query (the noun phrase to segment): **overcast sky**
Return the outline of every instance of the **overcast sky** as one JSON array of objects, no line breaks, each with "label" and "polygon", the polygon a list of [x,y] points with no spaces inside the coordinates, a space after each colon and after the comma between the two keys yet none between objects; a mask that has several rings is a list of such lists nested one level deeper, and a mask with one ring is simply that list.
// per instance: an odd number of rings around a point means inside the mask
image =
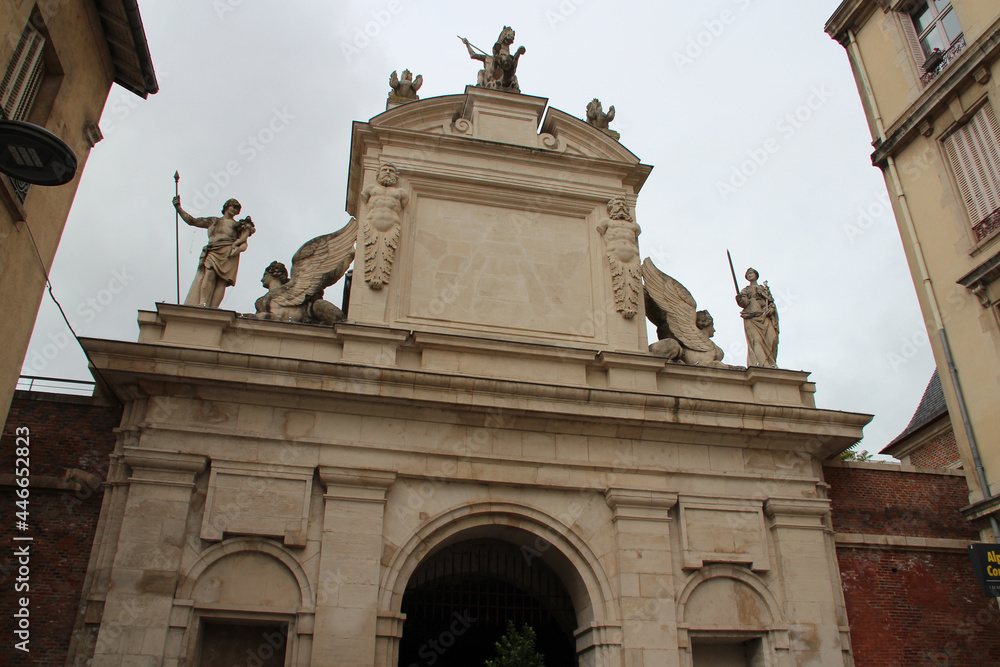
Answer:
[{"label": "overcast sky", "polygon": [[[717,338],[730,364],[745,364],[745,340],[725,252],[731,250],[739,276],[752,265],[773,288],[782,321],[778,365],[812,372],[818,407],[875,414],[861,447],[876,452],[906,427],[934,367],[926,334],[881,175],[870,163],[871,139],[844,49],[822,31],[838,1],[712,0],[697,3],[590,0],[516,1],[454,4],[424,0],[381,0],[334,3],[323,0],[140,0],[140,9],[161,91],[144,101],[114,86],[100,123],[105,139],[91,152],[51,274],[54,291],[80,336],[136,340],[136,312],[176,298],[173,195],[175,170],[179,170],[183,206],[194,215],[217,215],[224,199],[237,196],[258,229],[241,260],[238,285],[228,291],[222,308],[252,312],[263,268],[276,259],[287,263],[302,242],[344,226],[351,123],[384,112],[390,71],[408,68],[424,77],[421,98],[460,93],[475,80],[480,63],[470,60],[457,34],[488,50],[505,24],[516,29],[515,46],[526,46],[517,74],[523,93],[548,98],[550,105],[581,118],[592,97],[616,108],[621,142],[654,170],[638,196],[641,253],[682,283],[715,318]],[[90,379],[78,346],[62,344],[65,327],[48,296],[44,297],[23,374]],[[182,299],[190,284],[206,231],[184,226],[180,233]],[[326,293],[337,304],[342,296],[339,285]]]}]

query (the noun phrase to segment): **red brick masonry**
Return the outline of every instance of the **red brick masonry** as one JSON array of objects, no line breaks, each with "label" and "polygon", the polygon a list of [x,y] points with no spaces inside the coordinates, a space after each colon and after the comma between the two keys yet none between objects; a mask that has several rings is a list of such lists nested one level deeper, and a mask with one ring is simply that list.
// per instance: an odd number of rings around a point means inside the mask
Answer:
[{"label": "red brick masonry", "polygon": [[[894,667],[914,665],[982,666],[1000,664],[1000,613],[994,599],[983,597],[964,548],[967,543],[978,540],[978,534],[958,510],[969,503],[965,476],[958,472],[867,463],[833,463],[824,467],[832,505],[833,525],[837,535],[837,553],[851,632],[852,649],[857,667]],[[858,544],[859,535],[884,537],[879,544]]]},{"label": "red brick masonry", "polygon": [[[17,392],[0,443],[0,493],[6,513],[0,528],[0,613],[3,638],[0,642],[0,664],[62,667],[66,660],[103,496],[103,490],[56,488],[69,468],[86,471],[105,479],[107,463],[115,441],[113,429],[121,423],[121,408],[94,405],[89,399],[45,394]],[[17,531],[14,525],[16,508],[13,482],[15,466],[15,431],[16,427],[27,427],[29,431],[31,485],[28,508],[28,531]],[[14,533],[31,537],[29,591],[15,591],[18,564],[12,548]],[[19,597],[29,598],[30,627],[29,654],[15,649],[14,614]]]},{"label": "red brick masonry", "polygon": [[954,431],[950,428],[911,454],[909,460],[910,464],[916,466],[950,468],[961,462],[961,458],[956,443]]}]

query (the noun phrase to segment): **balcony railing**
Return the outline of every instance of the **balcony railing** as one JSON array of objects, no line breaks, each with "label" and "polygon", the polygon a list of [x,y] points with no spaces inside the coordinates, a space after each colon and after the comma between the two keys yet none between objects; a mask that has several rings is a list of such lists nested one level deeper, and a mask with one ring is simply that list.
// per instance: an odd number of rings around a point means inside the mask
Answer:
[{"label": "balcony railing", "polygon": [[68,379],[25,375],[20,375],[16,386],[17,390],[89,396],[94,395],[95,381],[87,381]]},{"label": "balcony railing", "polygon": [[977,224],[973,228],[977,241],[981,241],[989,236],[994,232],[1000,228],[1000,207]]},{"label": "balcony railing", "polygon": [[921,77],[922,83],[926,86],[930,81],[947,67],[966,47],[966,41],[963,33],[956,39],[942,56],[942,61],[935,67],[931,70],[923,73]]}]

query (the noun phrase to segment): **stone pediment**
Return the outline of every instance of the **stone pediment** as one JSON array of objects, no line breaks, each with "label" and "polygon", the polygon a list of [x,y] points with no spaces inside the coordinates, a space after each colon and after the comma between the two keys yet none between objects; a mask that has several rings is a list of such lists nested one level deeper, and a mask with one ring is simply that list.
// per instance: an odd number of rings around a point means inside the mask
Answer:
[{"label": "stone pediment", "polygon": [[568,154],[607,160],[639,164],[639,158],[617,141],[601,130],[578,118],[560,110],[549,107],[541,129],[543,134],[548,134],[557,138],[559,144],[556,150]]},{"label": "stone pediment", "polygon": [[359,220],[358,257],[364,251],[364,279],[352,282],[349,320],[366,325],[399,327],[412,331],[501,336],[560,346],[569,342],[609,351],[644,353],[648,346],[643,316],[604,316],[616,312],[613,271],[609,270],[600,223],[607,215],[607,203],[616,196],[631,206],[651,169],[605,132],[563,112],[548,108],[548,99],[469,86],[464,94],[419,100],[396,106],[364,123],[354,123],[346,209]]},{"label": "stone pediment", "polygon": [[437,134],[451,134],[450,128],[456,116],[461,113],[465,102],[466,95],[448,95],[413,101],[392,108],[370,119],[369,124],[373,127],[382,127]]},{"label": "stone pediment", "polygon": [[553,152],[632,164],[639,164],[639,158],[606,133],[567,113],[548,106],[546,98],[488,90],[469,86],[463,95],[442,96],[412,102],[395,107],[371,119],[369,123],[372,128],[389,128],[434,134],[454,136],[542,149]]}]

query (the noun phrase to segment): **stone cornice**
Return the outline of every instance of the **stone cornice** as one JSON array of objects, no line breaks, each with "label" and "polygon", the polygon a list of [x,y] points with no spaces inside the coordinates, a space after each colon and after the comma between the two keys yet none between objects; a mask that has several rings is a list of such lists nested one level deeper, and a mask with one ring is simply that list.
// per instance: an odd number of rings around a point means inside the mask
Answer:
[{"label": "stone cornice", "polygon": [[125,447],[124,461],[132,468],[184,473],[194,475],[199,474],[205,470],[208,459],[204,456],[200,455],[132,447]]},{"label": "stone cornice", "polygon": [[386,503],[386,493],[397,477],[395,471],[386,470],[347,468],[320,465],[319,474],[325,488],[325,495],[326,499],[344,500],[382,504]]},{"label": "stone cornice", "polygon": [[996,495],[961,508],[961,510],[966,519],[972,523],[990,516],[1000,516],[1000,495]]},{"label": "stone cornice", "polygon": [[847,39],[846,35],[847,31],[863,22],[871,13],[878,9],[886,10],[891,3],[887,0],[844,0],[827,22],[824,30],[834,39],[841,43],[846,45]]},{"label": "stone cornice", "polygon": [[971,540],[874,534],[848,533],[838,533],[834,535],[837,548],[861,548],[906,551],[935,552],[967,552]]},{"label": "stone cornice", "polygon": [[861,438],[861,428],[871,420],[869,415],[792,406],[735,402],[665,395],[650,392],[603,389],[497,379],[332,362],[322,362],[168,346],[93,339],[81,339],[93,361],[115,391],[140,382],[196,383],[271,393],[289,392],[366,400],[376,396],[380,402],[441,407],[459,404],[473,410],[501,409],[510,414],[525,414],[572,420],[614,419],[647,425],[712,428],[789,440],[825,459]]},{"label": "stone cornice", "polygon": [[677,503],[678,497],[676,493],[649,490],[610,488],[605,491],[605,500],[614,513],[613,521],[617,522],[620,519],[631,519],[653,521],[670,521],[669,512]]}]

